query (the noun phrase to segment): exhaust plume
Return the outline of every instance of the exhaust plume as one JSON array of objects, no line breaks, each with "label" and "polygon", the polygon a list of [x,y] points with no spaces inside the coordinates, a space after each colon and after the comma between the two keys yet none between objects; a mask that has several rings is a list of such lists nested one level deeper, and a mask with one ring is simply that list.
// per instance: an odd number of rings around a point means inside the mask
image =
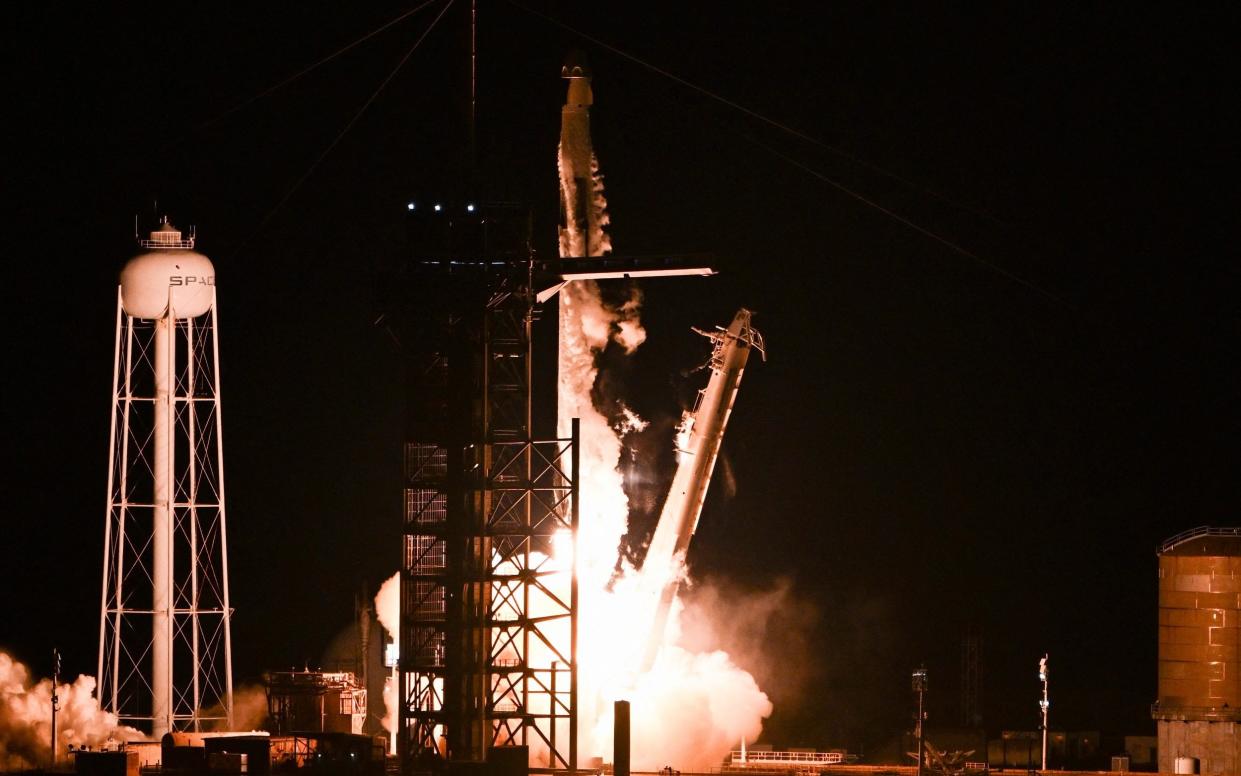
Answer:
[{"label": "exhaust plume", "polygon": [[[380,623],[392,638],[399,655],[400,643],[399,639],[400,601],[400,573],[398,572],[383,583],[377,592],[374,599],[375,613]],[[392,681],[385,679],[382,696],[385,711],[381,722],[389,737],[389,743],[395,743],[399,721],[399,691]]]},{"label": "exhaust plume", "polygon": [[[16,770],[46,767],[51,759],[52,680],[48,679],[33,681],[29,669],[23,664],[4,652],[0,652],[0,770]],[[146,736],[136,729],[119,725],[116,715],[101,711],[93,694],[96,686],[95,677],[80,675],[72,684],[63,683],[54,689],[59,698],[56,750],[58,760],[65,759],[69,746],[97,748],[111,741],[141,740]]]}]

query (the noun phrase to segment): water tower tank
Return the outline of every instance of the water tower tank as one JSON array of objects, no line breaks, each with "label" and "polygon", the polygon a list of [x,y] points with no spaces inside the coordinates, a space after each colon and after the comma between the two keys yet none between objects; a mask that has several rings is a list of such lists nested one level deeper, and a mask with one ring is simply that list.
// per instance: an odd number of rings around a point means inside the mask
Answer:
[{"label": "water tower tank", "polygon": [[1195,757],[1202,763],[1202,773],[1232,773],[1241,765],[1236,727],[1241,723],[1241,528],[1215,528],[1201,527],[1172,537],[1159,547],[1159,612],[1158,699],[1152,714],[1158,722],[1160,771],[1170,770],[1178,757]]},{"label": "water tower tank", "polygon": [[204,314],[210,308],[215,281],[214,265],[206,256],[193,250],[194,238],[187,238],[164,218],[157,229],[151,232],[149,239],[141,240],[140,244],[145,250],[129,260],[120,274],[121,292],[125,312],[135,318],[158,319],[167,315],[170,301],[176,318],[195,318]]}]

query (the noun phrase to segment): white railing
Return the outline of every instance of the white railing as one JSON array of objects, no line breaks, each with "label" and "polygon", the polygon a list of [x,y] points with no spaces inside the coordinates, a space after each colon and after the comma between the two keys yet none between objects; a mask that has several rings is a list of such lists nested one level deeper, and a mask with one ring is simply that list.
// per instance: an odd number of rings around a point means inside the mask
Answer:
[{"label": "white railing", "polygon": [[843,753],[839,752],[760,751],[748,751],[744,753],[738,750],[730,753],[729,765],[733,767],[758,766],[775,764],[790,765],[810,764],[817,765],[842,764],[845,758]]},{"label": "white railing", "polygon": [[195,242],[194,238],[183,239],[179,238],[171,240],[165,239],[141,239],[138,241],[140,246],[144,248],[188,249],[193,249]]}]

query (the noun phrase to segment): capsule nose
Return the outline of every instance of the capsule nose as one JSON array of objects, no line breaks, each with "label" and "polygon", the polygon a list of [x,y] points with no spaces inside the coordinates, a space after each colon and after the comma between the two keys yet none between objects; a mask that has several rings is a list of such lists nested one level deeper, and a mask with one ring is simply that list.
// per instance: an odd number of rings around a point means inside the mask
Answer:
[{"label": "capsule nose", "polygon": [[567,54],[565,63],[562,67],[561,74],[562,78],[584,78],[589,79],[592,75],[587,62],[585,53],[579,49],[573,49]]}]

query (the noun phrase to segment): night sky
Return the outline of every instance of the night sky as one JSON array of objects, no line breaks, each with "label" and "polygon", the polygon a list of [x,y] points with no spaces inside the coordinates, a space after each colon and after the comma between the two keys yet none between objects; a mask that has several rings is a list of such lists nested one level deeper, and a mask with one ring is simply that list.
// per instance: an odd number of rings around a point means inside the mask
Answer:
[{"label": "night sky", "polygon": [[[682,373],[704,360],[704,342],[687,327],[725,324],[740,305],[751,308],[770,348],[767,363],[750,363],[690,559],[693,575],[744,596],[786,583],[790,600],[759,640],[769,660],[752,667],[777,704],[765,738],[782,746],[873,746],[908,723],[910,670],[927,664],[932,724],[958,721],[961,633],[973,624],[982,635],[983,722],[993,731],[1036,726],[1037,657],[1051,652],[1055,727],[1147,734],[1156,678],[1155,544],[1190,526],[1238,524],[1238,255],[1224,222],[1235,217],[1238,103],[1226,13],[1209,4],[1162,12],[1008,3],[933,9],[873,4],[756,4],[733,13],[700,3],[531,3],[533,8],[631,55],[627,58],[507,2],[481,3],[478,145],[487,193],[534,206],[540,255],[554,255],[561,62],[572,47],[584,49],[595,72],[593,129],[618,253],[713,252],[720,276],[643,283],[648,343],[628,361],[608,353],[606,389],[653,421],[640,452],[665,451],[672,422],[699,383]],[[402,403],[400,357],[378,319],[380,273],[404,260],[405,202],[434,196],[460,154],[461,30],[451,11],[347,132],[339,134],[432,21],[438,2],[275,92],[251,99],[416,4],[26,4],[10,16],[5,317],[5,493],[0,580],[0,645],[44,674],[58,645],[70,673],[95,671],[116,274],[131,252],[133,215],[158,209],[199,230],[199,248],[217,264],[237,676],[316,661],[352,615],[354,592],[395,572],[400,528]],[[535,365],[547,386],[555,363]]]}]

